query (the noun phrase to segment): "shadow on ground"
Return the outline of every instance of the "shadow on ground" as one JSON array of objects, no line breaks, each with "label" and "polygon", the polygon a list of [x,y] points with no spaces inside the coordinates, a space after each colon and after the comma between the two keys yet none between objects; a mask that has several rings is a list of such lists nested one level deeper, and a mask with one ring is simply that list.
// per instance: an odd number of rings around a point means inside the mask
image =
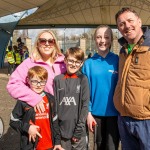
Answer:
[{"label": "shadow on ground", "polygon": [[16,102],[8,93],[6,89],[6,86],[8,82],[9,78],[7,75],[7,67],[5,64],[3,68],[0,68],[0,117],[2,118],[4,125],[4,133],[2,137],[0,139],[0,150],[19,150],[20,144],[19,133],[18,133],[9,126],[10,115],[13,108]]},{"label": "shadow on ground", "polygon": [[0,150],[19,150],[20,148],[20,143],[19,140],[20,142],[20,137],[19,133],[18,133],[10,127],[9,127],[7,131],[2,137],[0,140]]},{"label": "shadow on ground", "polygon": [[1,69],[0,67],[0,74],[3,75],[7,75],[8,73],[8,67],[7,69],[8,65],[7,63],[4,63],[4,65]]}]

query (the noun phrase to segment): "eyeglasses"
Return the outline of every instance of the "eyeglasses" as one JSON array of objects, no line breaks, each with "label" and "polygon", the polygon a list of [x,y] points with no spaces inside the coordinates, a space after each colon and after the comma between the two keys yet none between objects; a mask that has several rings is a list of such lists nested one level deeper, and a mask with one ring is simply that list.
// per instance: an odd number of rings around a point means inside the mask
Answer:
[{"label": "eyeglasses", "polygon": [[32,85],[37,86],[39,84],[41,86],[45,86],[47,81],[45,80],[40,81],[36,80],[30,80]]},{"label": "eyeglasses", "polygon": [[67,59],[67,63],[70,65],[74,64],[75,62],[76,67],[79,67],[82,63],[82,61],[76,61],[69,59]]},{"label": "eyeglasses", "polygon": [[41,45],[46,45],[47,41],[48,43],[48,45],[54,45],[55,43],[55,39],[51,39],[39,38],[38,40]]}]

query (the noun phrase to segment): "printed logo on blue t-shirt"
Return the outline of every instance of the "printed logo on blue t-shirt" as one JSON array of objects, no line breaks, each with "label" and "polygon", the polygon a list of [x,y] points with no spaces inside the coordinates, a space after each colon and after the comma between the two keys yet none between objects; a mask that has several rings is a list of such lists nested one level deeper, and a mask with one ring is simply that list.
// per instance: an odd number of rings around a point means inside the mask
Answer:
[{"label": "printed logo on blue t-shirt", "polygon": [[114,70],[108,70],[108,72],[111,72],[113,74],[118,74],[118,72]]}]

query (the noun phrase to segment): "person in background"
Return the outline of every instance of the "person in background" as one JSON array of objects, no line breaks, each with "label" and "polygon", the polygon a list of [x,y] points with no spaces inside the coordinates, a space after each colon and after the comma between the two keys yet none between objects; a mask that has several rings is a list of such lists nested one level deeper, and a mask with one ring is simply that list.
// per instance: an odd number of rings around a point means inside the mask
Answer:
[{"label": "person in background", "polygon": [[15,54],[14,54],[12,46],[8,46],[8,50],[6,54],[6,58],[8,63],[8,75],[11,75],[15,68]]},{"label": "person in background", "polygon": [[88,58],[91,58],[92,57],[92,53],[91,52],[88,54]]},{"label": "person in background", "polygon": [[7,87],[8,92],[13,98],[26,102],[31,106],[36,106],[36,107],[40,112],[44,112],[45,110],[43,102],[42,96],[32,91],[27,85],[26,76],[27,78],[27,73],[29,69],[30,68],[34,66],[42,66],[47,70],[49,75],[44,90],[45,91],[53,95],[54,94],[53,87],[53,80],[55,76],[65,72],[66,68],[64,62],[64,56],[61,52],[56,38],[52,31],[48,30],[44,30],[38,34],[35,43],[31,56],[23,61],[16,69],[11,76],[8,82]]},{"label": "person in background", "polygon": [[13,45],[13,50],[14,52],[18,50],[18,47],[15,45]]},{"label": "person in background", "polygon": [[55,103],[54,96],[43,91],[46,84],[48,76],[48,73],[46,69],[40,66],[35,66],[31,68],[30,68],[27,74],[27,82],[29,86],[29,88],[35,92],[36,93],[42,96],[44,102],[44,106],[46,111],[43,113],[38,113],[40,112],[34,110],[34,108],[30,106],[26,103],[18,100],[11,114],[10,125],[13,128],[21,133],[20,145],[21,145],[20,149],[27,150],[38,150],[42,149],[45,150],[47,149],[52,150],[55,144],[57,145],[54,147],[58,149],[56,150],[61,150],[60,141],[60,134],[58,126],[58,120],[55,107]]},{"label": "person in background", "polygon": [[64,54],[64,50],[62,49],[61,48],[61,53]]},{"label": "person in background", "polygon": [[23,44],[22,40],[20,36],[17,40],[18,46],[17,44],[18,50],[20,52],[21,58],[23,54],[22,49],[23,45],[24,47],[24,42]]},{"label": "person in background", "polygon": [[66,51],[65,58],[65,62],[67,71],[63,74],[56,76],[54,80],[55,95],[56,103],[57,101],[57,106],[58,118],[61,135],[61,143],[62,147],[66,150],[87,150],[88,144],[87,137],[86,120],[88,112],[89,92],[88,80],[87,80],[86,76],[82,74],[79,71],[83,64],[84,58],[84,53],[82,49],[75,47],[71,47]]},{"label": "person in background", "polygon": [[14,45],[13,48],[15,56],[15,70],[21,63],[21,56],[16,45]]},{"label": "person in background", "polygon": [[23,46],[22,49],[22,61],[23,61],[29,57],[29,52],[27,46]]},{"label": "person in background", "polygon": [[117,110],[119,111],[120,115],[118,118],[118,123],[121,140],[123,150],[149,150],[150,148],[150,89],[150,30],[146,27],[142,27],[142,23],[141,19],[136,11],[131,8],[125,7],[118,11],[115,17],[118,29],[123,37],[119,39],[119,43],[120,43],[122,47],[120,51],[119,58],[119,78],[115,92],[114,97],[114,103]]},{"label": "person in background", "polygon": [[90,58],[86,60],[82,68],[82,72],[87,76],[89,82],[90,90],[90,96],[89,111],[87,119],[87,124],[90,131],[93,132],[93,127],[97,125],[96,142],[97,146],[97,150],[118,150],[119,142],[119,134],[118,127],[117,123],[118,113],[114,106],[113,99],[113,97],[118,78],[118,55],[114,54],[115,53],[110,52],[111,45],[113,40],[113,36],[112,31],[110,27],[106,25],[102,25],[97,27],[95,31],[94,37],[98,53],[96,53]]}]

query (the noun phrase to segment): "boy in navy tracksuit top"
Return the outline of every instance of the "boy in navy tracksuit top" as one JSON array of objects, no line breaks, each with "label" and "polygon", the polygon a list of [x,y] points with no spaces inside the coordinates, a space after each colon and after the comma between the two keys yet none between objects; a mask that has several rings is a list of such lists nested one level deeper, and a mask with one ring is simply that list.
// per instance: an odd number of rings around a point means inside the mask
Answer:
[{"label": "boy in navy tracksuit top", "polygon": [[84,53],[81,49],[76,47],[72,47],[66,51],[65,60],[64,60],[66,65],[67,71],[65,74],[63,74],[56,76],[54,80],[55,96],[57,103],[58,119],[60,128],[61,136],[61,142],[62,148],[66,149],[67,150],[86,150],[87,148],[87,139],[86,120],[88,112],[89,94],[89,89],[87,77],[79,72],[79,70],[83,64],[84,58]]},{"label": "boy in navy tracksuit top", "polygon": [[33,107],[30,106],[26,103],[21,101],[17,101],[17,103],[11,114],[10,125],[13,128],[18,131],[20,131],[21,135],[20,150],[45,150],[43,149],[52,150],[55,144],[55,148],[59,149],[57,150],[62,150],[60,143],[61,138],[60,137],[60,133],[58,123],[58,119],[57,117],[54,97],[50,94],[43,91],[46,84],[46,81],[48,77],[48,73],[46,69],[40,66],[35,66],[31,68],[30,68],[28,72],[27,79],[30,89],[39,94],[43,97],[44,104],[45,110],[43,113],[39,113],[36,109],[36,112]]}]

